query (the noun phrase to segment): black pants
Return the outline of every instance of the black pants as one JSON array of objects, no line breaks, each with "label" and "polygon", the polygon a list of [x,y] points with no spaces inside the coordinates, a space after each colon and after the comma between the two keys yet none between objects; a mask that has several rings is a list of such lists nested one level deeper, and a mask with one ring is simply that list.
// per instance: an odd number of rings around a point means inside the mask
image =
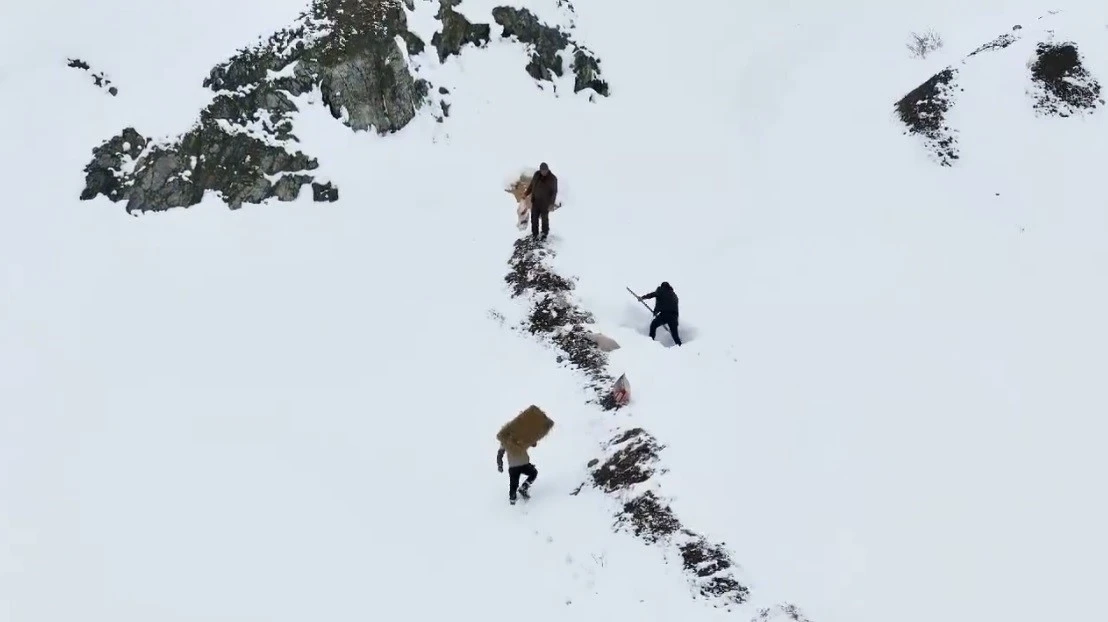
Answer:
[{"label": "black pants", "polygon": [[649,328],[649,337],[654,340],[657,329],[664,325],[666,325],[673,338],[676,345],[681,345],[682,342],[679,336],[678,327],[678,316],[669,316],[657,315],[652,321]]},{"label": "black pants", "polygon": [[541,221],[542,234],[545,236],[549,234],[549,206],[544,207],[538,206],[533,204],[530,213],[531,230],[533,237],[538,237],[540,232],[540,223]]},{"label": "black pants", "polygon": [[508,471],[509,477],[509,498],[513,500],[517,498],[517,491],[519,487],[519,480],[521,475],[527,476],[524,486],[528,488],[537,477],[537,470],[534,465],[530,464],[525,465],[509,467]]}]

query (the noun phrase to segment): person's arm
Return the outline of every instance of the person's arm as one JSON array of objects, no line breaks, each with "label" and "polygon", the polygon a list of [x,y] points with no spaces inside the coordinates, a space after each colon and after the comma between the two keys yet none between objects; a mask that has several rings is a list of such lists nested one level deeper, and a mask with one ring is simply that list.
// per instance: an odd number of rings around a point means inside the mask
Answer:
[{"label": "person's arm", "polygon": [[655,298],[657,294],[657,291],[653,291],[640,297],[640,300],[643,300]]},{"label": "person's arm", "polygon": [[496,459],[498,471],[503,472],[503,458],[505,451],[502,446],[497,452]]},{"label": "person's arm", "polygon": [[534,184],[538,174],[533,175],[523,195],[525,198],[531,196],[533,189]]},{"label": "person's arm", "polygon": [[554,204],[556,202],[558,191],[558,178],[551,173],[552,181],[551,179],[552,185],[552,189],[551,204]]}]

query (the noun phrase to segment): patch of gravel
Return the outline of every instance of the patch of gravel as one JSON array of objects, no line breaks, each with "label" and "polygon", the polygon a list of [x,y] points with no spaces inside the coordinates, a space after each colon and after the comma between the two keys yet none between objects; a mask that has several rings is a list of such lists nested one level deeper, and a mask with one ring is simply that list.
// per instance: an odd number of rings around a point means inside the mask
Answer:
[{"label": "patch of gravel", "polygon": [[[619,499],[622,503],[613,523],[614,530],[628,532],[648,544],[661,546],[679,558],[695,595],[726,609],[747,602],[750,590],[735,577],[737,569],[722,543],[713,543],[684,527],[668,502],[651,485],[651,479],[666,471],[659,467],[659,454],[666,447],[640,426],[619,431],[606,445],[604,457],[589,461],[589,483],[594,487]],[[558,351],[557,359],[583,372],[602,409],[609,411],[620,409],[608,393],[614,381],[607,371],[608,357],[588,336],[592,316],[573,301],[574,280],[557,275],[548,262],[555,255],[550,249],[526,236],[515,242],[509,265],[511,269],[505,278],[513,298],[524,297],[531,303],[528,317],[515,329],[541,338]],[[494,313],[489,316],[500,324],[505,323],[502,315]],[[584,484],[570,494],[578,495]]]},{"label": "patch of gravel", "polygon": [[1099,82],[1084,67],[1076,43],[1067,42],[1063,43],[1039,43],[1031,68],[1033,107],[1040,116],[1068,117],[1077,114],[1091,112],[1104,103]]},{"label": "patch of gravel", "polygon": [[930,154],[943,166],[952,166],[953,162],[959,158],[955,134],[958,132],[949,126],[945,117],[953,103],[953,94],[956,87],[957,70],[949,67],[933,76],[894,104],[900,120],[907,128],[904,134],[921,136]]}]

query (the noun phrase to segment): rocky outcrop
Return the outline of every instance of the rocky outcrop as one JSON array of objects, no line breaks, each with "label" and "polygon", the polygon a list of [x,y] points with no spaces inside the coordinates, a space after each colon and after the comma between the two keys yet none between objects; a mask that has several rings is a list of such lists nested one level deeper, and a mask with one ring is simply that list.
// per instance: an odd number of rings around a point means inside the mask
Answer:
[{"label": "rocky outcrop", "polygon": [[1040,115],[1066,117],[1083,112],[1090,112],[1105,102],[1100,97],[1101,85],[1084,67],[1076,45],[1071,42],[1058,44],[1052,43],[1039,43],[1036,49],[1036,56],[1031,66],[1031,74],[1033,85],[1034,108]]},{"label": "rocky outcrop", "polygon": [[211,102],[200,114],[196,125],[172,142],[152,145],[132,127],[94,149],[93,160],[86,166],[86,186],[80,198],[88,200],[101,194],[114,201],[126,201],[128,212],[186,207],[198,203],[208,190],[214,191],[233,209],[274,198],[284,201],[297,199],[303,185],[312,184],[313,201],[337,201],[338,191],[330,182],[317,181],[309,172],[318,168],[318,161],[296,149],[292,114],[298,110],[293,98],[317,90],[333,116],[356,131],[373,129],[380,134],[395,132],[409,123],[425,102],[430,84],[413,76],[396,37],[404,41],[407,53],[422,51],[422,41],[407,30],[406,15],[399,0],[316,0],[292,27],[281,30],[262,43],[239,51],[234,57],[212,69],[202,84],[216,93]]},{"label": "rocky outcrop", "polygon": [[95,86],[100,88],[112,96],[117,96],[119,91],[117,87],[113,85],[111,80],[102,72],[94,72],[88,63],[78,58],[71,58],[67,60],[67,67],[84,71],[91,76]]},{"label": "rocky outcrop", "polygon": [[604,97],[609,96],[609,86],[601,76],[600,61],[591,51],[575,42],[564,32],[558,28],[544,24],[532,13],[526,9],[499,6],[492,10],[494,21],[502,27],[501,37],[515,39],[527,45],[530,51],[530,58],[525,68],[528,74],[537,81],[553,82],[564,75],[566,61],[570,61],[570,70],[575,74],[574,93],[589,89]]},{"label": "rocky outcrop", "polygon": [[431,43],[437,50],[440,62],[444,62],[450,55],[458,55],[462,47],[468,44],[482,47],[490,41],[490,25],[485,23],[473,24],[463,15],[454,10],[463,0],[439,0],[440,8],[435,17],[442,23],[442,30],[433,35]]},{"label": "rocky outcrop", "polygon": [[[96,147],[85,169],[86,184],[80,198],[88,200],[101,195],[118,202],[125,201],[128,212],[163,210],[197,204],[210,189],[233,209],[275,198],[284,201],[297,199],[303,186],[311,184],[313,201],[337,201],[339,189],[311,174],[320,166],[315,158],[300,151],[294,125],[300,97],[316,92],[332,116],[354,130],[388,134],[404,128],[426,107],[438,122],[444,122],[450,112],[446,88],[434,92],[430,83],[416,75],[411,58],[424,53],[427,44],[408,28],[406,9],[414,10],[414,0],[312,0],[308,9],[291,25],[214,67],[202,84],[214,94],[194,125],[174,140],[152,142],[131,127]],[[537,43],[537,61],[533,60],[528,69],[538,80],[562,75],[562,52],[570,53],[578,91],[589,87],[606,96],[608,85],[601,80],[599,60],[559,30],[542,25],[527,11],[503,8],[496,9],[520,41]],[[467,45],[484,46],[490,39],[490,25],[472,23],[455,9],[463,0],[439,0],[438,18],[443,26],[431,39],[441,61]],[[74,58],[70,65],[88,70],[87,64]]]},{"label": "rocky outcrop", "polygon": [[918,135],[923,138],[928,149],[942,166],[951,166],[954,160],[959,159],[954,130],[948,125],[945,116],[952,104],[957,70],[948,67],[932,77],[906,95],[894,105],[900,120],[907,127],[906,134]]}]

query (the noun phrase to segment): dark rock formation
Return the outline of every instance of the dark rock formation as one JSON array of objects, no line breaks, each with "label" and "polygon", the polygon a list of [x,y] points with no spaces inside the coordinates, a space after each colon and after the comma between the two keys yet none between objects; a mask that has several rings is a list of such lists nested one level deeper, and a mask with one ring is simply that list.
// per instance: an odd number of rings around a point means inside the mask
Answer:
[{"label": "dark rock formation", "polygon": [[330,182],[322,183],[318,183],[312,182],[313,194],[313,200],[317,202],[334,202],[338,200],[338,189],[333,186]]},{"label": "dark rock formation", "polygon": [[[193,126],[174,140],[152,144],[131,127],[94,149],[93,158],[85,168],[86,186],[80,197],[86,200],[103,195],[114,201],[126,201],[128,211],[156,211],[197,204],[208,190],[215,191],[233,210],[247,203],[297,199],[303,186],[311,183],[315,201],[337,201],[339,189],[316,181],[310,172],[318,168],[318,161],[296,149],[294,121],[297,97],[316,92],[334,117],[357,132],[371,129],[381,135],[401,130],[425,107],[441,123],[451,114],[444,87],[433,96],[430,83],[415,76],[407,58],[424,53],[426,44],[408,29],[404,7],[414,8],[414,0],[314,0],[292,25],[241,51],[212,69],[203,83],[214,95]],[[607,85],[600,76],[599,61],[586,49],[573,43],[565,33],[542,25],[527,11],[501,8],[497,11],[519,39],[531,43],[537,50],[528,70],[539,80],[562,75],[561,52],[571,51],[577,91],[590,88],[606,96]],[[473,24],[454,9],[463,0],[439,0],[442,29],[432,40],[441,61],[468,44],[484,46],[490,38],[489,24]],[[73,58],[70,65],[87,71],[88,64]]]},{"label": "dark rock formation", "polygon": [[86,187],[81,197],[88,200],[102,193],[113,201],[127,200],[127,211],[161,210],[198,204],[207,190],[214,190],[233,210],[247,203],[260,203],[271,198],[286,201],[296,199],[304,185],[311,184],[315,201],[337,201],[338,189],[330,184],[317,184],[308,172],[317,168],[319,162],[295,149],[292,114],[298,110],[292,98],[318,89],[331,114],[356,131],[372,129],[383,135],[406,126],[425,102],[430,84],[413,76],[395,39],[398,35],[412,54],[423,42],[407,30],[406,16],[399,0],[316,0],[292,27],[281,30],[262,43],[240,50],[234,57],[212,69],[202,84],[216,93],[192,128],[170,144],[151,145],[132,128],[96,147],[93,160],[86,167]]},{"label": "dark rock formation", "polygon": [[[1005,33],[993,40],[980,46],[969,54],[967,55],[967,59],[987,51],[994,51],[1006,48],[1018,40],[1018,37],[1010,33]],[[1018,25],[1012,30],[1016,31],[1022,28]]]},{"label": "dark rock formation", "polygon": [[1076,45],[1071,42],[1059,44],[1040,43],[1037,47],[1035,60],[1031,66],[1032,80],[1035,86],[1034,99],[1034,108],[1040,115],[1066,117],[1077,113],[1090,111],[1105,103],[1100,97],[1101,87],[1099,83],[1084,67]]},{"label": "dark rock formation", "polygon": [[86,62],[77,58],[71,58],[67,60],[67,67],[78,69],[87,72],[92,77],[94,85],[106,91],[109,95],[114,96],[118,95],[118,88],[112,85],[112,81],[102,72],[93,72],[90,65]]},{"label": "dark rock formation", "polygon": [[932,77],[898,101],[895,105],[899,118],[908,127],[906,134],[913,134],[922,136],[928,148],[936,157],[942,166],[950,166],[959,157],[955,137],[956,130],[951,129],[945,119],[945,115],[952,105],[957,71],[952,68],[947,68]]},{"label": "dark rock formation", "polygon": [[439,0],[440,8],[436,16],[442,24],[442,30],[433,34],[431,43],[437,50],[440,62],[444,62],[450,55],[458,55],[463,46],[470,44],[481,47],[487,44],[490,39],[490,24],[473,24],[463,15],[455,11],[454,7],[460,5],[463,0]]},{"label": "dark rock formation", "polygon": [[499,6],[492,10],[494,21],[502,27],[501,37],[515,39],[527,45],[532,53],[526,68],[527,73],[537,81],[553,82],[555,78],[564,76],[564,63],[569,60],[575,76],[574,93],[590,88],[602,96],[609,96],[609,86],[601,77],[599,59],[586,48],[574,42],[568,35],[557,28],[541,23],[535,15],[526,9]]}]

